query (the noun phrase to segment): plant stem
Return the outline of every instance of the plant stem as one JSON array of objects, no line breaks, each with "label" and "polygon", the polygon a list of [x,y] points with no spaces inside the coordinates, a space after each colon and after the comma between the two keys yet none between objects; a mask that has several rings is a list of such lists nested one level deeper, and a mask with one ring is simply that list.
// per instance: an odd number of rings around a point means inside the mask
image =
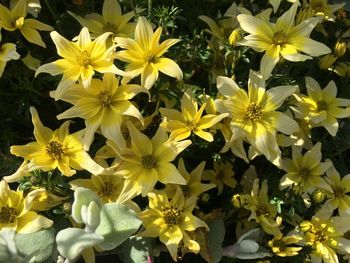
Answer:
[{"label": "plant stem", "polygon": [[148,0],[148,18],[150,19],[152,15],[152,0]]}]

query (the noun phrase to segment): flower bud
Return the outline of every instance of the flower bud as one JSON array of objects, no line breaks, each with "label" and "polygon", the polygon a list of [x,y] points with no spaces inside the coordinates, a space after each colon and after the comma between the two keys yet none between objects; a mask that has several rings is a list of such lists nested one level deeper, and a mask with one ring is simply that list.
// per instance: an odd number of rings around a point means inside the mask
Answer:
[{"label": "flower bud", "polygon": [[328,54],[324,56],[319,60],[319,65],[320,69],[325,70],[326,70],[334,64],[337,59],[337,57],[336,57],[332,54]]},{"label": "flower bud", "polygon": [[229,37],[229,43],[233,46],[235,47],[238,41],[240,41],[242,39],[240,29],[238,28],[234,30],[233,30]]},{"label": "flower bud", "polygon": [[235,194],[232,198],[232,202],[233,206],[237,208],[241,208],[244,204],[244,200],[243,196],[239,194]]},{"label": "flower bud", "polygon": [[339,40],[338,40],[335,46],[334,50],[334,54],[336,57],[340,57],[344,56],[345,52],[346,54],[347,47],[347,43],[345,41]]},{"label": "flower bud", "polygon": [[320,189],[315,190],[312,194],[312,196],[313,200],[317,203],[319,203],[323,202],[326,196],[324,191]]},{"label": "flower bud", "polygon": [[311,222],[307,221],[302,221],[304,222],[301,222],[299,226],[300,226],[301,231],[306,232],[313,228],[313,226]]}]

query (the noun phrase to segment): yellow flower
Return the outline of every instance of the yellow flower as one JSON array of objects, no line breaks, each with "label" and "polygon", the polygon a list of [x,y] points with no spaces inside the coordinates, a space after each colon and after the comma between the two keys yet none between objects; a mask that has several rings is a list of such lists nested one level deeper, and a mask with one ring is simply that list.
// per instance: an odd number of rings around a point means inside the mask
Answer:
[{"label": "yellow flower", "polygon": [[16,45],[12,43],[7,43],[0,46],[0,77],[1,77],[4,71],[6,65],[8,61],[12,60],[16,60],[20,58],[20,56],[16,51]]},{"label": "yellow flower", "polygon": [[207,129],[213,126],[229,115],[227,113],[218,115],[209,114],[202,116],[204,110],[206,106],[206,103],[203,103],[199,110],[193,91],[191,89],[187,89],[182,98],[181,103],[181,112],[174,109],[160,108],[159,112],[160,111],[164,119],[161,125],[163,127],[169,132],[171,132],[170,137],[171,140],[179,141],[188,138],[192,132],[203,139],[211,143],[214,139],[212,134],[208,132],[202,130]]},{"label": "yellow flower", "polygon": [[326,171],[327,176],[324,178],[328,184],[332,188],[328,190],[324,190],[325,195],[328,200],[324,203],[320,210],[325,213],[331,215],[334,210],[338,208],[339,214],[341,216],[350,216],[350,196],[348,195],[350,192],[350,173],[341,178],[339,174],[333,165]]},{"label": "yellow flower", "polygon": [[275,254],[280,257],[286,257],[298,255],[298,251],[299,251],[303,248],[301,247],[293,247],[288,245],[294,244],[298,242],[303,239],[299,236],[296,236],[293,235],[289,236],[276,236],[271,240],[267,243],[273,252]]},{"label": "yellow flower", "polygon": [[[137,108],[129,100],[140,92],[148,92],[139,85],[133,84],[119,85],[119,79],[116,78],[114,74],[106,73],[103,77],[103,81],[96,79],[92,79],[90,88],[84,89],[81,84],[77,84],[67,89],[61,98],[63,100],[73,104],[73,107],[62,113],[57,116],[58,119],[68,119],[78,117],[85,119],[86,131],[84,137],[84,148],[88,150],[94,138],[95,131],[100,127],[102,135],[109,139],[122,140],[121,127],[124,115],[132,116],[138,119],[143,123],[143,117]],[[53,92],[52,96],[55,97],[55,92]]]},{"label": "yellow flower", "polygon": [[14,191],[10,189],[8,185],[5,181],[0,181],[0,229],[7,228],[11,228],[17,232],[22,233],[32,233],[37,231],[43,228],[47,228],[51,226],[53,222],[45,217],[37,214],[36,212],[32,211],[32,200],[33,196],[29,197],[24,197],[22,191]]},{"label": "yellow flower", "polygon": [[46,46],[41,37],[38,30],[45,31],[51,31],[54,29],[50,26],[45,24],[34,19],[30,18],[25,19],[28,11],[28,7],[27,0],[19,0],[14,7],[10,10],[4,6],[0,4],[0,28],[3,28],[8,31],[12,31],[19,30],[26,40],[31,43],[44,47]]},{"label": "yellow flower", "polygon": [[[203,193],[215,187],[215,185],[213,184],[205,184],[201,183],[202,176],[205,165],[205,162],[201,162],[196,168],[189,173],[187,171],[184,163],[183,158],[180,158],[178,165],[178,170],[183,177],[184,177],[186,181],[186,185],[181,185],[181,189],[186,199],[193,196],[198,197]],[[176,191],[178,185],[168,184],[165,189],[164,191],[165,191],[168,197],[172,197]]]},{"label": "yellow flower", "polygon": [[118,44],[118,46],[127,50],[118,51],[115,56],[118,59],[128,63],[125,70],[126,76],[123,81],[123,83],[141,74],[141,86],[142,86],[149,90],[158,78],[159,71],[178,80],[182,80],[183,74],[179,66],[171,59],[163,57],[163,54],[173,45],[180,41],[177,39],[168,39],[159,44],[162,29],[160,26],[154,33],[150,23],[143,17],[139,17],[138,20],[135,31],[135,39],[115,37],[115,40]]},{"label": "yellow flower", "polygon": [[320,16],[327,20],[331,21],[335,21],[336,15],[335,17],[334,13],[345,5],[345,2],[339,4],[335,4],[329,5],[327,0],[311,0],[307,1],[309,2],[308,8],[311,10],[313,15]]},{"label": "yellow flower", "polygon": [[336,118],[346,118],[350,116],[350,108],[348,107],[350,104],[350,99],[336,98],[337,92],[337,88],[334,81],[330,81],[326,87],[321,90],[320,86],[314,79],[310,77],[306,77],[305,79],[308,96],[302,95],[297,95],[295,96],[299,102],[294,109],[298,117],[301,116],[301,118],[309,118],[314,126],[319,125],[323,126],[332,136],[336,135],[339,125]]},{"label": "yellow flower", "polygon": [[[103,171],[103,168],[94,162],[88,154],[88,153],[83,150],[82,138],[83,130],[69,135],[69,122],[66,122],[60,126],[60,128],[54,131],[44,126],[41,121],[35,108],[31,107],[32,120],[34,127],[34,134],[36,141],[20,146],[19,145],[11,146],[10,150],[12,154],[19,156],[29,161],[26,165],[27,169],[20,167],[20,169],[31,171],[38,169],[45,171],[49,171],[58,168],[61,173],[66,176],[72,176],[77,172],[72,169],[82,170],[84,169],[92,173],[99,174]],[[11,177],[7,177],[7,180],[17,180],[24,175],[22,174],[17,174],[16,178]]]},{"label": "yellow flower", "polygon": [[197,197],[192,197],[185,200],[185,199],[179,186],[176,192],[172,199],[169,201],[167,196],[163,191],[153,192],[148,194],[149,202],[149,209],[148,209],[138,214],[143,223],[145,230],[139,235],[153,237],[159,237],[160,241],[166,245],[174,261],[177,261],[177,253],[180,242],[182,241],[184,246],[194,253],[199,253],[200,247],[198,243],[190,238],[189,233],[196,230],[197,228],[202,227],[208,228],[205,222],[192,214],[192,211],[196,203]]},{"label": "yellow flower", "polygon": [[102,16],[95,13],[86,15],[85,18],[77,15],[70,11],[66,11],[73,17],[83,26],[88,28],[93,38],[96,38],[104,33],[109,32],[113,33],[113,37],[130,37],[133,35],[135,28],[135,23],[129,22],[135,15],[134,11],[129,12],[123,15],[120,5],[118,0],[104,0],[103,5],[102,12]]},{"label": "yellow flower", "polygon": [[[268,160],[279,166],[281,165],[281,153],[276,140],[276,135],[277,131],[290,135],[299,129],[296,122],[285,114],[281,112],[276,111],[282,104],[286,98],[296,91],[296,86],[282,86],[271,88],[265,91],[265,82],[260,75],[253,71],[250,71],[248,86],[248,93],[237,85],[232,79],[225,77],[218,77],[217,82],[218,90],[226,99],[216,99],[216,106],[219,112],[224,113],[229,113],[230,123],[230,128],[232,132],[232,138],[230,143],[245,139],[259,152],[265,155]],[[239,147],[243,149],[242,142]]]},{"label": "yellow flower", "polygon": [[321,143],[317,143],[313,148],[308,151],[303,155],[301,153],[301,149],[296,147],[292,147],[292,159],[287,158],[283,160],[283,164],[282,169],[287,173],[281,178],[280,183],[280,189],[291,188],[291,187],[299,194],[310,191],[320,188],[332,191],[330,187],[322,177],[326,170],[330,168],[332,164],[329,161],[325,162],[321,162],[322,155],[321,152]]},{"label": "yellow flower", "polygon": [[[242,29],[249,33],[242,41],[238,42],[239,45],[248,46],[259,52],[265,52],[260,64],[260,70],[265,80],[269,77],[275,66],[280,59],[280,55],[284,57],[287,60],[295,62],[313,58],[309,56],[320,56],[332,52],[329,48],[323,44],[309,38],[311,32],[316,25],[320,22],[319,18],[312,17],[295,26],[295,15],[300,1],[296,1],[289,10],[277,19],[276,23],[268,22],[250,15],[243,14],[236,16]],[[308,55],[301,54],[298,52],[300,51]]]},{"label": "yellow flower", "polygon": [[27,196],[28,198],[32,198],[32,208],[30,209],[37,211],[46,211],[62,203],[65,199],[69,198],[67,197],[61,197],[56,195],[49,192],[44,188],[39,188],[33,190],[29,192]]},{"label": "yellow flower", "polygon": [[113,64],[112,52],[114,52],[115,46],[107,48],[106,41],[111,33],[106,33],[98,37],[93,42],[91,39],[87,28],[83,28],[80,33],[76,42],[72,42],[63,37],[55,31],[50,33],[52,39],[56,46],[58,55],[64,58],[40,66],[36,71],[35,75],[46,72],[52,75],[57,75],[63,73],[63,77],[57,88],[55,95],[56,100],[60,98],[64,94],[65,90],[74,84],[79,78],[84,88],[89,88],[92,77],[96,71],[102,73],[111,73],[121,75],[125,74]]},{"label": "yellow flower", "polygon": [[237,185],[237,181],[232,177],[235,175],[232,164],[228,161],[225,162],[213,162],[213,170],[205,170],[203,173],[203,177],[202,175],[203,180],[209,180],[211,184],[216,184],[216,185],[218,189],[218,195],[222,193],[225,184],[231,188],[236,188],[234,187]]},{"label": "yellow flower", "polygon": [[111,202],[115,202],[119,196],[122,190],[123,185],[123,181],[120,176],[115,174],[111,175],[103,174],[98,175],[92,175],[90,179],[79,179],[73,180],[69,182],[71,186],[75,189],[78,187],[84,187],[89,189],[97,194],[101,199],[105,203]]},{"label": "yellow flower", "polygon": [[249,221],[253,219],[262,226],[263,230],[268,234],[276,236],[282,235],[280,231],[279,227],[282,221],[280,217],[276,218],[277,212],[276,207],[269,202],[267,181],[264,180],[259,191],[259,179],[255,179],[253,183],[253,187],[250,195],[248,194],[244,196],[245,202],[244,208],[251,211],[251,213],[248,219]]},{"label": "yellow flower", "polygon": [[300,225],[300,229],[304,232],[300,235],[304,240],[306,245],[311,246],[313,250],[311,254],[311,258],[312,262],[321,262],[322,260],[326,263],[339,263],[338,258],[336,252],[340,254],[347,255],[350,253],[350,240],[343,237],[344,233],[350,230],[349,217],[334,217],[326,219],[314,217],[309,221],[303,221]]},{"label": "yellow flower", "polygon": [[122,175],[126,178],[122,193],[118,200],[119,202],[123,202],[134,197],[142,192],[142,196],[146,196],[148,192],[152,191],[157,181],[167,184],[169,183],[186,185],[186,181],[173,164],[169,163],[175,159],[178,154],[191,144],[191,140],[188,140],[177,142],[168,141],[168,137],[165,131],[159,128],[155,136],[151,139],[137,130],[134,125],[128,122],[128,127],[131,140],[131,149],[127,148],[122,148],[118,143],[108,140],[107,144],[111,146],[118,154],[122,160],[121,164],[117,167],[118,169],[115,173]]}]

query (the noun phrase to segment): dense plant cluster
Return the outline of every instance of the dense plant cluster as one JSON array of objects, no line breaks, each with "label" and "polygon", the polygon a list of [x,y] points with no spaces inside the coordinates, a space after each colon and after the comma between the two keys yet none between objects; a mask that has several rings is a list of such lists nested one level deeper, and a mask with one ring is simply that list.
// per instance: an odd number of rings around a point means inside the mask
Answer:
[{"label": "dense plant cluster", "polygon": [[148,0],[0,0],[0,176],[0,262],[105,262],[109,258],[115,262],[328,262],[350,262],[350,137],[350,33],[349,4],[328,0],[196,0],[187,1]]}]

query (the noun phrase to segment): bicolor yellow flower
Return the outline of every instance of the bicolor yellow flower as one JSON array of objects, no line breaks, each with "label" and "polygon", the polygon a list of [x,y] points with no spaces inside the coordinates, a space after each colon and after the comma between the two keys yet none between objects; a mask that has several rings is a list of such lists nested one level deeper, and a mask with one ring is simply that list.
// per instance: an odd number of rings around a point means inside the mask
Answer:
[{"label": "bicolor yellow flower", "polygon": [[204,129],[207,129],[213,126],[219,122],[224,118],[229,115],[226,113],[217,115],[209,114],[202,116],[206,106],[206,102],[202,104],[199,110],[193,91],[189,89],[187,89],[182,98],[181,103],[181,112],[174,109],[160,108],[159,112],[160,111],[164,119],[160,126],[164,127],[170,134],[170,139],[178,141],[188,138],[192,132],[206,141],[211,142],[214,140],[213,135],[209,132],[204,131]]},{"label": "bicolor yellow flower", "polygon": [[1,77],[4,71],[6,65],[8,61],[12,60],[16,60],[20,58],[20,56],[17,52],[16,49],[16,45],[12,43],[5,43],[7,44],[3,44],[0,48],[0,77]]},{"label": "bicolor yellow flower", "polygon": [[269,247],[270,247],[273,253],[280,257],[288,257],[298,255],[298,253],[302,248],[303,247],[291,246],[289,245],[294,245],[303,239],[299,236],[291,235],[289,236],[276,236],[271,240],[268,243]]},{"label": "bicolor yellow flower", "polygon": [[281,165],[281,152],[277,144],[276,135],[277,131],[290,135],[299,129],[296,122],[285,114],[276,110],[283,104],[284,100],[294,93],[298,87],[292,86],[282,86],[271,88],[265,91],[265,82],[262,76],[253,71],[250,71],[248,86],[248,93],[237,85],[232,79],[225,77],[218,77],[217,82],[218,91],[226,99],[216,99],[216,107],[220,113],[229,113],[229,118],[231,119],[230,126],[232,133],[231,143],[245,139],[259,152],[266,156],[268,160],[279,166]]},{"label": "bicolor yellow flower", "polygon": [[[205,184],[201,183],[203,171],[205,166],[205,162],[201,162],[198,166],[189,173],[186,169],[183,158],[180,158],[178,165],[178,170],[183,177],[184,177],[186,181],[186,185],[181,185],[181,189],[186,199],[193,196],[198,197],[203,193],[215,187],[215,185],[213,184]],[[165,193],[166,192],[168,197],[172,197],[176,191],[178,185],[168,184],[165,189]]]},{"label": "bicolor yellow flower", "polygon": [[111,202],[115,202],[118,198],[122,190],[123,186],[123,181],[120,176],[115,174],[111,175],[103,174],[98,175],[92,175],[90,179],[79,179],[73,180],[69,182],[71,186],[75,189],[78,187],[84,187],[89,189],[97,194],[101,199],[105,203]]},{"label": "bicolor yellow flower", "polygon": [[[141,114],[134,104],[128,100],[131,99],[140,92],[148,92],[147,90],[136,84],[131,84],[119,85],[119,81],[114,74],[105,73],[102,81],[98,79],[92,79],[91,85],[87,90],[80,84],[76,84],[66,90],[61,99],[70,103],[74,106],[57,116],[58,119],[67,119],[79,117],[85,120],[86,129],[84,137],[84,148],[88,150],[94,138],[95,131],[100,128],[102,135],[109,139],[118,141],[122,140],[121,126],[123,120],[122,116],[131,116],[137,118],[143,123],[143,118]],[[51,96],[55,97],[55,91]]]},{"label": "bicolor yellow flower", "polygon": [[308,96],[302,95],[297,95],[295,96],[299,102],[294,109],[297,114],[297,117],[310,119],[311,123],[315,126],[322,126],[333,136],[335,136],[338,130],[339,125],[336,118],[346,118],[350,116],[350,99],[336,98],[337,92],[337,88],[334,81],[330,81],[324,89],[321,89],[320,85],[314,79],[310,77],[306,77],[305,80]]},{"label": "bicolor yellow flower", "polygon": [[57,53],[63,58],[41,66],[36,71],[36,76],[42,72],[46,72],[53,75],[63,74],[63,77],[58,86],[55,95],[56,100],[61,98],[67,88],[73,85],[78,80],[80,81],[85,89],[90,87],[92,77],[95,73],[95,71],[102,73],[111,73],[119,75],[124,73],[113,64],[112,52],[114,52],[115,46],[108,47],[107,49],[106,42],[111,33],[106,33],[98,37],[92,41],[89,32],[87,28],[83,28],[80,33],[76,42],[72,42],[63,37],[55,31],[50,33],[51,37],[57,48]]},{"label": "bicolor yellow flower", "polygon": [[200,227],[208,228],[205,222],[192,214],[192,211],[196,203],[197,198],[193,197],[185,199],[179,186],[176,192],[172,199],[169,201],[167,196],[163,191],[153,192],[148,194],[149,202],[149,208],[139,214],[140,219],[143,221],[143,225],[146,229],[139,235],[153,237],[159,237],[160,241],[166,245],[174,261],[177,261],[177,253],[180,242],[183,242],[183,245],[193,253],[198,253],[200,249],[200,245],[194,240],[190,238],[189,233],[194,231]]},{"label": "bicolor yellow flower", "polygon": [[350,173],[341,178],[339,174],[333,165],[326,172],[327,176],[324,178],[328,184],[332,188],[329,190],[324,190],[324,193],[327,199],[327,200],[323,205],[320,210],[326,214],[331,215],[335,209],[338,209],[340,216],[350,216]]},{"label": "bicolor yellow flower", "polygon": [[[38,169],[45,171],[49,171],[58,168],[61,173],[66,176],[71,176],[75,174],[77,170],[82,170],[84,169],[92,173],[100,174],[104,169],[93,161],[86,151],[83,150],[82,136],[84,131],[79,131],[69,135],[69,123],[68,121],[62,124],[57,130],[53,131],[43,125],[35,108],[31,107],[32,120],[34,127],[34,136],[36,140],[25,145],[19,145],[11,146],[10,150],[12,154],[23,158],[29,162],[25,165],[28,169],[20,168],[27,171],[32,171]],[[23,176],[23,174],[17,174],[15,178],[11,177],[7,177],[7,180],[16,180]]]},{"label": "bicolor yellow flower", "polygon": [[292,159],[287,158],[283,159],[283,164],[282,169],[287,172],[280,180],[280,189],[291,188],[299,194],[317,189],[324,189],[332,191],[330,187],[326,182],[321,176],[331,167],[332,163],[328,161],[326,162],[321,162],[322,155],[321,152],[321,143],[317,143],[317,144],[303,155],[301,153],[301,148],[292,147]]},{"label": "bicolor yellow flower", "polygon": [[312,262],[318,262],[333,263],[339,263],[337,253],[340,254],[346,255],[350,254],[350,240],[343,237],[345,232],[350,231],[349,217],[334,217],[327,219],[314,217],[309,221],[303,221],[300,225],[300,230],[302,231],[301,235],[306,245],[311,246],[313,251],[310,255]]},{"label": "bicolor yellow flower", "polygon": [[168,39],[159,44],[160,37],[163,29],[160,27],[153,33],[152,25],[143,17],[139,17],[138,20],[135,31],[135,39],[117,37],[115,40],[118,46],[127,50],[118,51],[115,56],[118,59],[128,63],[125,69],[126,76],[123,81],[125,82],[140,75],[141,73],[141,86],[142,86],[149,90],[154,84],[157,79],[158,79],[159,71],[178,80],[182,80],[183,74],[179,66],[171,59],[163,57],[163,54],[172,46],[180,41],[179,39]]},{"label": "bicolor yellow flower", "polygon": [[[265,52],[260,64],[260,70],[264,78],[267,79],[270,75],[281,56],[287,60],[295,62],[300,61],[304,61],[313,57],[324,55],[331,52],[329,48],[323,44],[314,40],[309,37],[313,29],[320,21],[320,19],[313,17],[305,20],[301,23],[295,26],[295,15],[300,1],[296,1],[289,10],[277,19],[276,23],[268,22],[250,15],[242,14],[237,16],[240,25],[249,35],[245,37],[242,41],[238,42],[239,45],[248,46],[259,52]],[[301,55],[300,52],[306,53]]]},{"label": "bicolor yellow flower", "polygon": [[157,181],[167,184],[169,183],[185,185],[186,181],[176,168],[171,162],[175,159],[178,154],[191,144],[190,140],[175,142],[169,141],[166,132],[160,128],[152,139],[150,139],[135,128],[135,126],[129,122],[128,125],[129,132],[131,139],[131,149],[127,148],[123,148],[115,142],[108,140],[107,144],[111,146],[118,154],[122,160],[116,173],[125,176],[125,183],[121,195],[118,200],[119,202],[123,202],[134,197],[139,194],[145,196],[151,191],[152,191]]},{"label": "bicolor yellow flower", "polygon": [[233,188],[237,185],[237,181],[232,177],[235,175],[232,164],[228,161],[224,161],[226,162],[213,162],[213,169],[211,170],[205,170],[203,173],[203,177],[202,175],[203,180],[209,180],[210,182],[211,183],[216,185],[218,189],[218,195],[222,193],[225,184],[231,188]]},{"label": "bicolor yellow flower", "polygon": [[261,187],[259,190],[259,179],[255,179],[253,183],[253,187],[250,196],[248,193],[244,197],[245,203],[244,208],[251,211],[251,213],[248,219],[249,221],[253,219],[262,226],[263,230],[268,234],[276,236],[282,235],[279,228],[282,222],[282,218],[277,216],[277,210],[275,206],[269,202],[267,181],[265,180],[261,183]]},{"label": "bicolor yellow flower", "polygon": [[122,14],[121,7],[118,0],[104,0],[102,10],[102,15],[95,13],[86,15],[84,18],[75,14],[71,11],[67,11],[70,15],[74,17],[83,27],[87,27],[90,32],[92,37],[95,38],[107,32],[113,33],[112,40],[116,37],[132,37],[135,29],[135,23],[129,21],[135,16],[134,10],[125,14]]},{"label": "bicolor yellow flower", "polygon": [[31,209],[37,211],[47,211],[52,208],[61,204],[64,200],[70,198],[68,197],[64,197],[58,196],[52,193],[47,191],[45,188],[41,187],[40,188],[34,189],[29,192],[27,196],[27,197],[32,199],[32,205]]},{"label": "bicolor yellow flower", "polygon": [[0,229],[7,228],[11,228],[19,233],[32,233],[44,228],[47,228],[51,226],[53,222],[45,217],[37,214],[35,211],[32,211],[32,200],[33,196],[25,198],[22,191],[14,191],[10,189],[8,185],[5,181],[0,181]]},{"label": "bicolor yellow flower", "polygon": [[41,37],[38,30],[43,31],[52,31],[53,29],[52,27],[39,21],[32,18],[26,18],[28,10],[28,5],[27,0],[19,0],[10,10],[4,6],[0,4],[0,27],[1,27],[8,31],[12,31],[19,30],[26,40],[31,43],[44,47],[46,46]]},{"label": "bicolor yellow flower", "polygon": [[334,13],[345,5],[345,2],[337,4],[333,4],[329,5],[327,0],[308,0],[308,3],[307,8],[309,8],[310,9],[312,14],[318,16],[320,16],[327,20],[332,21],[334,21],[336,17],[334,14]]}]

